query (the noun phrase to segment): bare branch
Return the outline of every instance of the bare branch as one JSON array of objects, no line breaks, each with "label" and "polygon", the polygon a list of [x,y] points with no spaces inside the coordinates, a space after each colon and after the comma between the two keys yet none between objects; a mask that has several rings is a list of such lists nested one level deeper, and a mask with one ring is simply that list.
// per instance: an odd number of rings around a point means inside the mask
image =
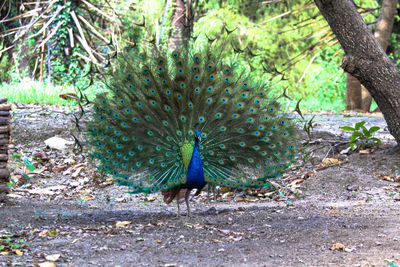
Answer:
[{"label": "bare branch", "polygon": [[99,38],[101,39],[106,43],[107,43],[110,41],[107,39],[98,32],[85,18],[79,15],[78,14],[78,19],[82,21],[87,27],[88,25],[89,30],[93,33]]},{"label": "bare branch", "polygon": [[92,49],[91,48],[88,44],[86,40],[81,26],[78,20],[74,11],[71,11],[70,13],[72,18],[74,21],[76,26],[77,26],[80,36],[80,37],[76,35],[77,36],[75,36],[85,49],[88,53],[93,62],[97,64],[98,62],[91,52]]},{"label": "bare branch", "polygon": [[33,38],[41,34],[54,20],[60,12],[61,10],[65,8],[65,6],[58,6],[57,9],[54,14],[43,26],[39,31],[28,38],[29,39]]},{"label": "bare branch", "polygon": [[85,4],[90,8],[91,8],[99,13],[109,20],[113,22],[114,22],[114,18],[111,17],[107,14],[101,10],[96,7],[92,4],[84,0],[80,0]]},{"label": "bare branch", "polygon": [[35,51],[37,47],[40,47],[49,41],[49,39],[51,39],[56,33],[60,27],[62,23],[62,21],[59,21],[56,26],[52,31],[47,37],[47,38],[43,40],[40,44],[36,46]]}]

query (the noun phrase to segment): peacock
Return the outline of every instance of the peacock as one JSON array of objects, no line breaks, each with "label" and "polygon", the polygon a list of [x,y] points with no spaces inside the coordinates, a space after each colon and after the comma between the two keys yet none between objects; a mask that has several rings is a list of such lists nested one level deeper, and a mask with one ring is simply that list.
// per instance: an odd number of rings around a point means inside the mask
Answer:
[{"label": "peacock", "polygon": [[270,96],[271,82],[254,78],[242,62],[228,57],[226,46],[210,45],[201,45],[196,47],[182,48],[172,51],[155,47],[139,50],[134,48],[119,55],[116,63],[106,76],[106,91],[99,94],[93,102],[93,112],[87,126],[88,140],[90,154],[98,168],[112,174],[116,183],[128,187],[130,193],[154,193],[161,190],[167,203],[175,199],[180,190],[185,189],[185,200],[187,208],[187,215],[191,216],[189,197],[192,189],[197,189],[197,195],[206,184],[229,188],[243,190],[247,188],[264,186],[268,178],[279,176],[295,160],[297,133],[294,119],[281,111],[278,99]]}]

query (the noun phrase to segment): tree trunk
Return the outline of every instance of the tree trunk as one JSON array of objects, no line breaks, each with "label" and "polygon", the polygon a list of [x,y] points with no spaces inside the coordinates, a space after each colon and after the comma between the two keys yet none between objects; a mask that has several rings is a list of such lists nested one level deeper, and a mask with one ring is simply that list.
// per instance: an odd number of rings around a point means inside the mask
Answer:
[{"label": "tree trunk", "polygon": [[193,17],[192,2],[191,0],[187,0],[186,3],[182,0],[176,0],[174,6],[172,17],[172,21],[171,26],[173,27],[173,31],[172,35],[169,40],[169,47],[173,49],[177,47],[182,44],[187,48],[193,26]]},{"label": "tree trunk", "polygon": [[[398,0],[384,0],[382,4],[382,11],[375,30],[374,35],[384,50],[386,51],[391,35],[395,17],[397,9]],[[351,81],[351,83],[347,83],[346,90],[346,96],[349,96],[349,98],[346,97],[346,109],[359,109],[369,111],[370,109],[372,98],[367,89],[363,86],[353,77],[349,74],[347,74],[347,81]]]},{"label": "tree trunk", "polygon": [[[193,27],[194,15],[192,7],[192,0],[187,0],[186,3],[182,0],[176,0],[175,3],[173,12],[171,25],[173,28],[172,36],[169,37],[169,41],[168,46],[171,49],[175,49],[183,44],[187,48],[189,44],[191,34]],[[176,192],[176,187],[162,192],[164,202],[168,204],[174,200],[181,201],[185,196],[187,189],[179,189]]]},{"label": "tree trunk", "polygon": [[341,66],[344,70],[359,80],[368,90],[377,103],[388,125],[389,132],[393,135],[397,142],[400,143],[400,74],[394,65],[388,57],[377,40],[369,30],[357,10],[352,0],[314,0],[320,11],[327,21],[337,38],[345,52],[345,56]]},{"label": "tree trunk", "polygon": [[377,26],[374,35],[384,50],[386,51],[388,44],[390,40],[393,27],[396,13],[397,13],[397,6],[398,0],[384,0],[382,5],[382,9],[380,17],[377,23]]},{"label": "tree trunk", "polygon": [[361,85],[357,79],[348,73],[346,75],[346,101],[345,99],[346,105],[346,109],[349,110],[353,110],[360,109],[361,107]]}]

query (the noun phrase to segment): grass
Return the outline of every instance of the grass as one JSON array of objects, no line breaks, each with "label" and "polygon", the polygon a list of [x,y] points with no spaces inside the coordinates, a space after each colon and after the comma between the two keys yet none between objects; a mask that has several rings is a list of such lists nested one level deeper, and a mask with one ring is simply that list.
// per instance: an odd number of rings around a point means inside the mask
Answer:
[{"label": "grass", "polygon": [[32,104],[40,104],[63,105],[70,105],[74,103],[70,100],[66,100],[62,99],[59,95],[65,93],[75,93],[74,89],[70,87],[56,86],[49,84],[41,82],[33,81],[25,81],[27,82],[15,83],[9,83],[11,84],[3,83],[0,87],[0,97],[7,97],[9,103]]},{"label": "grass", "polygon": [[[75,89],[71,86],[57,86],[49,83],[34,81],[23,81],[19,83],[6,83],[0,84],[0,97],[4,97],[8,98],[8,103],[33,104],[38,104],[61,105],[74,105],[76,100],[66,100],[60,97],[60,94],[75,93]],[[91,90],[87,90],[88,97],[90,98],[94,97],[95,91],[94,86]]]},{"label": "grass", "polygon": [[[76,100],[65,100],[60,97],[60,94],[75,93],[75,89],[71,86],[58,86],[44,82],[32,81],[24,81],[26,82],[14,83],[6,83],[0,84],[0,97],[7,97],[9,103],[32,104],[68,105],[74,105]],[[319,97],[314,98],[308,97],[310,98],[304,98],[301,103],[301,109],[309,111],[327,111],[340,112],[344,110],[345,106],[344,99],[338,99],[334,101],[320,101]],[[93,99],[96,93],[101,91],[98,86],[95,85],[85,91],[89,99]],[[287,108],[289,110],[293,110],[297,101],[293,101]],[[374,110],[377,106],[373,100],[371,110]]]}]

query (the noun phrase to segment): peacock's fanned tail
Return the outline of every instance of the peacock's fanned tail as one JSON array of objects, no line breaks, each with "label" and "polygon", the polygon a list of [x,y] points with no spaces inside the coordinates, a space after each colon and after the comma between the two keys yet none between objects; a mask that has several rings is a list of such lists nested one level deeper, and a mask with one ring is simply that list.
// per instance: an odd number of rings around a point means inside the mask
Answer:
[{"label": "peacock's fanned tail", "polygon": [[94,103],[94,114],[89,123],[88,129],[91,154],[99,164],[99,168],[113,174],[118,184],[129,186],[131,192],[154,192],[168,189],[185,183],[187,167],[194,145],[194,132],[198,129],[201,133],[200,150],[206,182],[225,187],[244,189],[248,187],[261,186],[265,179],[280,175],[283,171],[294,159],[295,143],[297,138],[294,123],[285,114],[280,111],[279,104],[267,95],[270,90],[268,83],[253,80],[238,64],[225,62],[222,52],[214,47],[193,52],[183,51],[164,52],[153,49],[140,54],[133,50],[120,56],[118,64],[106,83],[109,92],[98,95]]}]

